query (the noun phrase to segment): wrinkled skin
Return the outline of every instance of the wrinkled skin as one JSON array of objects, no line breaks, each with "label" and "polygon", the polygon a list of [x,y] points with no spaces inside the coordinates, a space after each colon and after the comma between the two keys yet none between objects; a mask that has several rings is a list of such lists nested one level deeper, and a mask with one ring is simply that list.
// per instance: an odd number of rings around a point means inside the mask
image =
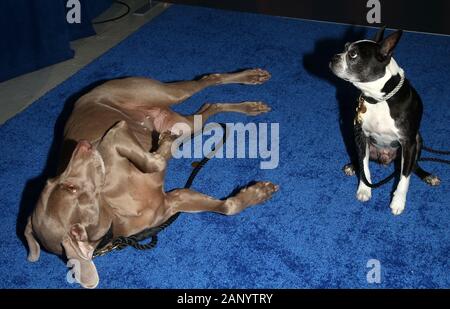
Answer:
[{"label": "wrinkled skin", "polygon": [[[167,162],[171,157],[171,146],[180,132],[178,124],[193,128],[193,116],[182,116],[170,110],[170,106],[181,102],[208,86],[232,83],[261,84],[270,78],[270,74],[260,68],[237,73],[207,75],[200,80],[164,84],[157,81],[143,78],[129,78],[110,81],[92,90],[77,101],[72,114],[65,126],[64,141],[58,176],[48,181],[26,226],[25,233],[29,248],[29,261],[38,261],[41,245],[50,252],[80,261],[80,285],[90,289],[97,286],[99,279],[96,268],[92,260],[93,251],[112,225],[113,237],[132,235],[146,228],[158,226],[175,213],[209,211],[230,215],[238,213],[247,207],[264,202],[278,190],[277,186],[269,182],[258,182],[242,190],[235,195],[224,200],[219,200],[188,189],[181,189],[164,192],[164,179]],[[235,112],[252,115],[268,112],[270,108],[262,102],[245,102],[234,104],[226,103],[206,104],[195,114],[203,116],[203,122],[218,112]],[[150,153],[153,132],[160,134],[157,150]]]}]

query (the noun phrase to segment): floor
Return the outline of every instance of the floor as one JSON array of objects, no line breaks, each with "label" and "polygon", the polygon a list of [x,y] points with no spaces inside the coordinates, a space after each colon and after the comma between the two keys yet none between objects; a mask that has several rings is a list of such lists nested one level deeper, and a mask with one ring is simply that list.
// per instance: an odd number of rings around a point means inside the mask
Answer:
[{"label": "floor", "polygon": [[[121,0],[129,5],[131,9],[129,14],[125,17],[116,21],[103,24],[94,25],[97,35],[77,40],[72,42],[71,46],[75,53],[75,57],[69,60],[26,74],[17,77],[1,83],[0,84],[0,123],[1,124],[26,108],[32,103],[77,72],[82,68],[103,54],[108,50],[120,42],[165,10],[171,4],[156,2],[156,5],[146,14],[143,16],[134,15],[133,12],[146,4],[149,0]],[[118,4],[114,3],[110,8],[95,19],[94,21],[98,21],[108,19],[123,13],[125,8]]]},{"label": "floor", "polygon": [[[223,216],[212,213],[183,214],[170,227],[158,235],[158,247],[144,253],[130,248],[96,258],[95,262],[100,278],[99,288],[450,288],[450,169],[438,164],[423,162],[423,168],[439,175],[442,181],[440,187],[429,187],[417,177],[412,177],[405,212],[399,216],[393,216],[389,208],[394,182],[375,190],[370,201],[363,204],[356,199],[357,178],[344,176],[342,166],[348,162],[351,151],[352,129],[357,93],[351,84],[337,79],[329,70],[328,63],[333,54],[341,51],[345,43],[372,37],[374,29],[178,5],[173,5],[156,18],[39,99],[28,108],[0,126],[2,149],[0,161],[0,233],[2,240],[0,254],[0,288],[77,288],[67,281],[67,268],[60,258],[43,251],[37,264],[26,261],[28,245],[22,242],[25,222],[34,207],[47,180],[56,170],[64,124],[80,91],[101,81],[124,76],[146,76],[162,81],[189,80],[209,72],[229,72],[247,68],[260,67],[269,71],[273,78],[261,85],[227,85],[205,89],[174,108],[178,113],[191,114],[205,103],[223,102],[262,101],[272,106],[271,112],[253,117],[235,113],[217,115],[209,121],[236,124],[255,124],[258,129],[258,150],[256,159],[212,159],[201,171],[192,186],[193,190],[218,198],[228,197],[236,189],[255,181],[270,181],[280,186],[279,192],[270,200],[234,216]],[[421,130],[426,146],[443,150],[450,149],[450,111],[446,98],[450,98],[450,37],[405,32],[395,51],[395,58],[425,102]],[[175,158],[169,162],[164,186],[167,191],[183,187],[192,170],[191,163],[199,159]],[[371,164],[371,173],[376,182],[392,172],[392,168]],[[241,146],[251,144],[247,137],[244,145],[228,141],[225,149],[236,155]],[[271,159],[280,162],[276,169],[260,169],[261,163]],[[211,138],[205,134],[203,138],[205,145]],[[264,148],[270,144],[270,158]]]}]

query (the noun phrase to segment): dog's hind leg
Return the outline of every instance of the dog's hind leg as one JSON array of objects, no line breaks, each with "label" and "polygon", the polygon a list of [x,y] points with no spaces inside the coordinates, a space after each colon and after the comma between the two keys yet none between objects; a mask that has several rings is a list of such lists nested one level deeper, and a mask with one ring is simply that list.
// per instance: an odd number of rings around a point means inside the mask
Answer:
[{"label": "dog's hind leg", "polygon": [[432,174],[424,170],[420,167],[418,163],[417,162],[414,171],[414,173],[423,181],[428,184],[432,186],[436,186],[440,185],[440,179],[436,175],[432,175]]},{"label": "dog's hind leg", "polygon": [[160,90],[166,94],[167,96],[171,98],[170,104],[178,104],[200,91],[208,87],[227,84],[237,84],[256,85],[264,83],[271,77],[269,72],[261,69],[250,69],[235,73],[221,73],[205,75],[205,76],[198,80],[190,81],[185,81],[162,84]]},{"label": "dog's hind leg", "polygon": [[262,203],[271,198],[274,193],[278,190],[278,186],[270,182],[257,182],[257,183],[241,190],[235,195],[224,200],[218,200],[206,195],[187,189],[177,189],[166,194],[166,204],[171,215],[180,212],[189,212],[193,213],[198,212],[214,212],[226,215],[232,215],[236,214],[250,206]]},{"label": "dog's hind leg", "polygon": [[133,77],[113,80],[109,81],[93,90],[89,95],[95,95],[106,100],[113,100],[118,104],[122,104],[131,109],[141,109],[147,107],[165,107],[182,102],[198,92],[208,87],[212,86],[235,83],[253,85],[262,84],[270,78],[270,73],[261,69],[250,69],[235,73],[230,73],[212,74],[206,75],[198,80],[173,82],[165,83],[147,78],[139,77]]},{"label": "dog's hind leg", "polygon": [[[432,174],[424,170],[419,166],[418,162],[416,162],[414,170],[414,173],[423,181],[428,184],[432,186],[436,186],[440,185],[440,180],[436,175],[432,175]],[[418,160],[420,160],[423,144],[423,140],[419,132],[416,137],[417,145]]]}]

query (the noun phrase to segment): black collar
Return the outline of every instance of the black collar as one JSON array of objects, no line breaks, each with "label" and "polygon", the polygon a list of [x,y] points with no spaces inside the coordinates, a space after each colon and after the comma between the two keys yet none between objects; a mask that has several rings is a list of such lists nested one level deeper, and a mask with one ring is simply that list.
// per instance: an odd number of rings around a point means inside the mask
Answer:
[{"label": "black collar", "polygon": [[378,101],[375,99],[371,97],[367,96],[365,96],[362,92],[361,94],[361,98],[366,102],[370,104],[375,104],[379,102],[380,101]]},{"label": "black collar", "polygon": [[405,78],[403,74],[398,74],[394,76],[393,76],[386,82],[381,91],[384,93],[388,93],[380,100],[376,99],[372,97],[364,95],[365,94],[361,93],[361,98],[365,100],[367,103],[371,104],[375,104],[384,101],[386,101],[393,97],[402,87],[404,83]]}]

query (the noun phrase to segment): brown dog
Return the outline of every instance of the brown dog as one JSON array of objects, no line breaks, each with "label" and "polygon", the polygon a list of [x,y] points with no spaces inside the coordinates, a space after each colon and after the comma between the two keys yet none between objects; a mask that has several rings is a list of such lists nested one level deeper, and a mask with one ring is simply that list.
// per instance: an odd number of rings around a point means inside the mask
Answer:
[{"label": "brown dog", "polygon": [[[144,78],[128,78],[109,81],[87,93],[77,101],[71,116],[65,126],[63,154],[59,169],[60,175],[48,181],[33,213],[30,217],[24,233],[29,246],[28,261],[37,261],[40,253],[39,242],[50,252],[78,260],[80,264],[80,284],[90,289],[97,286],[99,279],[92,257],[95,248],[112,226],[113,238],[132,235],[144,229],[160,225],[177,212],[191,212],[210,211],[228,215],[236,214],[249,206],[261,203],[270,198],[278,187],[269,182],[259,182],[240,191],[237,195],[221,201],[188,189],[179,189],[164,193],[164,181],[166,162],[171,158],[171,145],[176,137],[172,134],[177,123],[183,123],[193,127],[193,115],[185,117],[170,110],[170,106],[181,102],[208,86],[231,83],[252,84],[261,84],[270,78],[270,74],[260,68],[237,73],[208,75],[197,81],[186,81],[166,84]],[[236,112],[252,115],[268,112],[270,108],[262,102],[245,102],[236,104],[205,104],[196,114],[201,115],[203,120],[219,112]],[[156,152],[150,152],[153,131],[161,133]]]}]

